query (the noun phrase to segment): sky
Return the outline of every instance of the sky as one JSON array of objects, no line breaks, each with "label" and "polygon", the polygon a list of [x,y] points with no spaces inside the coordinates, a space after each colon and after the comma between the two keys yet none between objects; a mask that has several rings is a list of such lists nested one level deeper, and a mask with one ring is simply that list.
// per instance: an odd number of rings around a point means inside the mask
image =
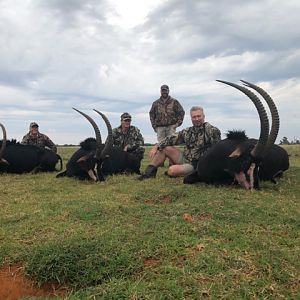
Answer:
[{"label": "sky", "polygon": [[27,133],[30,122],[37,122],[42,133],[46,134],[57,144],[77,144],[87,137],[94,136],[93,127],[71,107],[75,107],[90,115],[97,123],[104,139],[107,133],[103,120],[92,109],[97,109],[107,116],[113,128],[120,125],[120,114],[128,111],[132,116],[132,125],[139,127],[146,143],[156,143],[156,135],[151,126],[149,113],[152,103],[160,97],[160,86],[166,83],[170,88],[170,95],[180,101],[186,113],[184,121],[179,130],[191,125],[189,109],[194,105],[203,106],[207,121],[221,130],[222,138],[229,129],[244,129],[249,137],[258,138],[260,125],[257,112],[252,102],[240,91],[215,80],[219,79],[241,84],[240,79],[246,80],[263,88],[270,94],[277,106],[280,117],[280,128],[277,143],[285,136],[290,140],[300,139],[300,28],[300,0],[256,0],[248,1],[226,0],[213,1],[207,0],[125,0],[0,0],[0,122],[5,126],[8,138],[20,140]]}]

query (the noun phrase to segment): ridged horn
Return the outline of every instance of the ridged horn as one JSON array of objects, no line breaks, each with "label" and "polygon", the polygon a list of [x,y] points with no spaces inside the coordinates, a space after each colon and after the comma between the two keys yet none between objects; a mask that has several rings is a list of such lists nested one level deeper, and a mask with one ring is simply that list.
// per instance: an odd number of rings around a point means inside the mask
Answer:
[{"label": "ridged horn", "polygon": [[242,80],[241,80],[245,85],[252,88],[258,92],[265,100],[270,110],[271,114],[272,123],[271,128],[266,147],[264,155],[265,154],[266,154],[272,145],[274,144],[279,132],[280,122],[279,114],[276,106],[273,100],[269,94],[264,90],[260,87],[249,82]]},{"label": "ridged horn", "polygon": [[260,119],[260,136],[258,141],[255,146],[251,151],[251,155],[256,158],[261,158],[263,154],[268,140],[269,134],[269,122],[268,117],[263,105],[260,100],[254,93],[243,86],[240,86],[236,84],[229,82],[221,80],[217,80],[217,81],[231,86],[239,90],[249,97],[250,99],[254,104],[258,112]]},{"label": "ridged horn", "polygon": [[6,131],[4,125],[0,123],[0,127],[1,125],[3,135],[2,144],[0,151],[0,161],[2,158],[2,156],[6,148],[6,140],[7,142]]},{"label": "ridged horn", "polygon": [[90,122],[94,129],[96,138],[96,142],[97,148],[96,152],[101,150],[102,141],[100,131],[97,125],[93,119],[91,117],[75,108],[72,108],[76,111],[82,115]]},{"label": "ridged horn", "polygon": [[110,123],[108,119],[104,114],[99,111],[95,109],[93,110],[98,113],[101,116],[105,123],[107,127],[108,133],[107,139],[106,139],[104,148],[101,153],[100,156],[102,159],[106,157],[111,151],[111,150],[113,143],[112,132],[112,128]]}]

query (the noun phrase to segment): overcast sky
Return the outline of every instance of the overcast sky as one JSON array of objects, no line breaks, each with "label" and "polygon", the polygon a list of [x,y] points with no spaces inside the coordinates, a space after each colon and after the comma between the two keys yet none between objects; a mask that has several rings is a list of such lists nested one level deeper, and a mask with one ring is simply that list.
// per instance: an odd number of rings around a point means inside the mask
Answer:
[{"label": "overcast sky", "polygon": [[179,129],[191,126],[189,110],[193,105],[204,106],[207,121],[219,128],[223,134],[229,129],[245,129],[248,136],[259,137],[259,119],[254,106],[246,96],[237,90],[215,81],[221,79],[237,83],[243,79],[261,86],[272,96],[279,110],[281,125],[277,142],[285,135],[289,140],[300,139],[300,0],[254,0],[250,1],[224,0],[215,1],[205,0],[148,0],[0,0],[0,122],[5,125],[9,138],[21,139],[28,131],[29,122],[35,121],[39,123],[41,132],[47,134],[56,144],[78,143],[85,138],[94,135],[91,125],[71,107],[75,107],[95,117],[105,138],[107,130],[99,116],[91,110],[97,109],[105,113],[114,128],[120,124],[120,115],[127,110],[133,117],[132,124],[140,128],[146,142],[156,142],[156,136],[152,129],[148,114],[153,101],[159,98],[161,84],[169,84],[170,95],[179,100],[186,111],[184,123]]}]

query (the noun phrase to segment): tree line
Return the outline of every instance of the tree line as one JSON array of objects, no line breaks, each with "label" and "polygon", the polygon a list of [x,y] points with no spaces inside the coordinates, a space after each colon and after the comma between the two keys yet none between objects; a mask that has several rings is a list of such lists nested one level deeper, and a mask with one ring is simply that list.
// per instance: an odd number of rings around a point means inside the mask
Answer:
[{"label": "tree line", "polygon": [[283,137],[282,140],[280,140],[279,144],[282,145],[289,145],[300,144],[300,140],[296,138],[295,138],[291,141],[289,141],[287,137]]}]

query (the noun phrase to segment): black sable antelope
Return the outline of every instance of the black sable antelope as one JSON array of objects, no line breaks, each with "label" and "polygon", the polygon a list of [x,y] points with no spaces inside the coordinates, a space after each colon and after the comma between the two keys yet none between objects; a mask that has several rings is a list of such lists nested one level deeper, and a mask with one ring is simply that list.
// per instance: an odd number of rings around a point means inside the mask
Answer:
[{"label": "black sable antelope", "polygon": [[259,180],[269,180],[275,183],[276,178],[282,176],[283,172],[289,168],[289,158],[287,152],[281,147],[274,144],[278,134],[279,128],[279,117],[277,109],[271,97],[261,88],[248,82],[241,80],[246,86],[251,88],[258,92],[266,102],[271,112],[272,124],[270,134],[269,131],[269,122],[268,117],[263,105],[257,96],[251,91],[245,87],[225,81],[217,80],[218,81],[231,86],[246,94],[255,105],[260,118],[260,135],[259,139],[249,139],[243,131],[231,131],[227,134],[227,138],[212,147],[198,162],[196,172],[184,178],[184,183],[188,183],[203,182],[211,184],[230,184],[237,183],[246,189],[259,188]]},{"label": "black sable antelope", "polygon": [[80,148],[72,155],[67,164],[65,171],[57,175],[57,177],[61,177],[66,176],[71,177],[75,177],[82,180],[89,179],[96,181],[104,181],[106,176],[108,175],[124,173],[135,173],[140,174],[140,160],[131,154],[120,149],[112,146],[112,130],[110,122],[104,114],[94,109],[103,119],[106,124],[108,135],[105,144],[102,143],[100,131],[94,120],[86,114],[74,108],[73,109],[85,117],[90,122],[94,129],[96,138],[88,138],[80,143]]},{"label": "black sable antelope", "polygon": [[56,164],[60,161],[60,167],[59,172],[62,168],[62,161],[61,157],[52,151],[48,149],[39,147],[34,145],[24,145],[19,143],[14,140],[7,141],[6,135],[6,131],[4,125],[0,123],[0,127],[2,128],[3,140],[0,140],[0,173],[15,173],[19,174],[23,173],[32,172],[36,173],[41,171],[44,172],[56,171]]}]

